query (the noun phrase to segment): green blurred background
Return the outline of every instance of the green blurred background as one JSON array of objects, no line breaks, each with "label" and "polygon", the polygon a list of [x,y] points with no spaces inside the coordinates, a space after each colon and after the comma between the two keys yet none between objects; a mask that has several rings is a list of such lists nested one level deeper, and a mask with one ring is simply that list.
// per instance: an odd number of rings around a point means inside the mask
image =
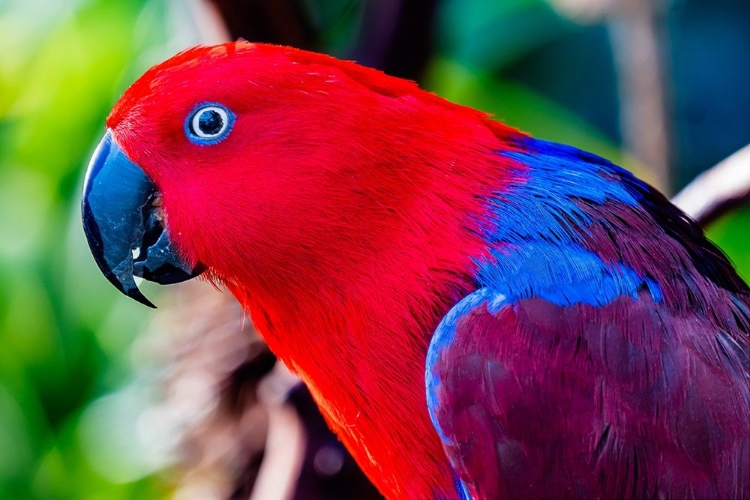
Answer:
[{"label": "green blurred background", "polygon": [[[157,381],[161,367],[138,340],[149,319],[149,311],[120,295],[101,277],[84,243],[78,210],[81,183],[86,161],[103,132],[104,117],[123,89],[149,66],[202,39],[201,22],[186,0],[0,0],[0,331],[0,498],[78,499],[157,498],[168,496],[179,479],[171,446],[172,430],[152,427],[144,416],[160,396]],[[425,45],[419,64],[384,58],[368,61],[377,51],[363,52],[364,41],[377,42],[379,23],[372,20],[372,2],[338,0],[298,0],[295,4],[314,48],[384,67],[388,71],[419,79],[422,85],[449,99],[489,111],[507,123],[547,139],[570,143],[609,158],[649,178],[649,170],[623,150],[617,67],[612,51],[611,23],[597,15],[569,18],[542,0],[449,0],[424,3],[429,14],[419,40],[410,40],[408,28],[399,43]],[[750,3],[745,0],[678,0],[661,4],[671,156],[668,164],[675,189],[750,141]],[[741,210],[717,222],[709,232],[745,275],[750,277],[750,214]]]}]

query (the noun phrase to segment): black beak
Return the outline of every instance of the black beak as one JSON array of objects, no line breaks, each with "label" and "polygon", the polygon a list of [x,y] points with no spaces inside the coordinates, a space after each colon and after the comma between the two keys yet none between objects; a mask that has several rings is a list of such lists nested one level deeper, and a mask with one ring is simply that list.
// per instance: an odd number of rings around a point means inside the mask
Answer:
[{"label": "black beak", "polygon": [[138,289],[134,275],[161,284],[177,283],[194,277],[204,270],[202,266],[193,267],[184,262],[176,252],[169,239],[168,231],[162,223],[161,199],[156,187],[144,171],[131,161],[113,140],[108,130],[90,161],[85,178],[82,203],[83,227],[93,256],[104,276],[121,292],[147,306],[155,307]]}]

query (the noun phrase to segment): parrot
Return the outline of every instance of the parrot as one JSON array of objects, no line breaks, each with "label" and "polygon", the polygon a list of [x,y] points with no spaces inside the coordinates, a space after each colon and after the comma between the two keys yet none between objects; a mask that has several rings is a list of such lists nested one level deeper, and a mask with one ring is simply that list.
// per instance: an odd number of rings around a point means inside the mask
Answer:
[{"label": "parrot", "polygon": [[243,40],[189,48],[150,68],[123,93],[106,119],[106,130],[88,165],[82,191],[82,224],[96,265],[117,290],[146,305],[154,306],[139,289],[135,277],[167,285],[200,276],[234,295],[274,354],[307,385],[325,420],[380,492],[389,499],[624,498],[750,498],[750,289],[727,258],[692,220],[657,190],[606,159],[573,147],[534,138],[480,111],[449,102],[409,81],[328,55]]}]

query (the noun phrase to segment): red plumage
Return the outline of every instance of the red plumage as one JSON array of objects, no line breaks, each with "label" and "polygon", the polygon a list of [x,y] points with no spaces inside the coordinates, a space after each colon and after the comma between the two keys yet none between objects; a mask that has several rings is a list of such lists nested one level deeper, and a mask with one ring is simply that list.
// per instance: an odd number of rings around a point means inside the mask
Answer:
[{"label": "red plumage", "polygon": [[[485,114],[450,103],[419,89],[415,84],[324,55],[240,42],[209,48],[192,49],[149,70],[122,97],[106,122],[123,150],[150,175],[162,191],[171,234],[188,259],[207,263],[213,279],[228,286],[250,313],[254,324],[273,351],[307,383],[328,421],[375,484],[391,498],[425,498],[438,491],[448,498],[456,495],[449,464],[427,414],[424,387],[425,356],[430,337],[441,317],[472,286],[473,264],[469,257],[481,253],[482,245],[473,216],[482,210],[480,197],[500,188],[508,175],[496,150],[513,148],[505,141],[521,134],[489,119]],[[232,135],[243,139],[205,148],[189,142],[177,120],[166,122],[162,117],[185,116],[201,101],[220,101],[239,114]],[[394,223],[392,213],[402,213],[411,220]]]}]

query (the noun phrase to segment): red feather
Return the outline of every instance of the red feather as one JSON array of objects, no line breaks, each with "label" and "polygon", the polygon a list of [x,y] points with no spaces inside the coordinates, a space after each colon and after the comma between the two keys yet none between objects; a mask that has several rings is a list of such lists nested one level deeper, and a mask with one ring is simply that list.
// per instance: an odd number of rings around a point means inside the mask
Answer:
[{"label": "red feather", "polygon": [[[498,150],[511,150],[520,133],[490,120],[485,114],[453,104],[419,89],[415,84],[327,56],[291,49],[239,42],[208,48],[191,49],[151,69],[127,91],[106,121],[118,145],[160,186],[171,236],[189,261],[206,263],[214,280],[225,285],[239,298],[273,351],[307,383],[327,419],[371,479],[389,498],[455,497],[451,468],[426,411],[424,380],[425,358],[429,341],[442,315],[473,287],[474,264],[470,257],[482,256],[483,246],[476,221],[486,197],[514,180]],[[203,101],[221,102],[238,115],[230,138],[209,148],[189,142],[179,120]]]}]

